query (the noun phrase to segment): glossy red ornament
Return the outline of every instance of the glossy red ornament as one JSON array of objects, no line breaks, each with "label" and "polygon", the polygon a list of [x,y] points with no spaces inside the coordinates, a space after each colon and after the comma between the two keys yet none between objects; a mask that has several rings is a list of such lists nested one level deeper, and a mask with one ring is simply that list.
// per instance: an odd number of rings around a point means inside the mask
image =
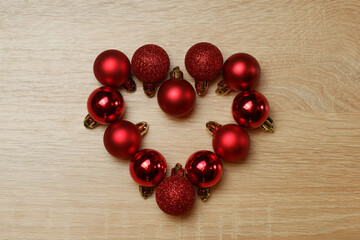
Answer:
[{"label": "glossy red ornament", "polygon": [[108,126],[104,134],[103,140],[106,150],[112,155],[116,157],[126,159],[133,155],[136,151],[137,152],[141,144],[142,138],[141,136],[147,132],[148,126],[147,122],[142,122],[135,125],[128,121],[122,120],[118,120]]},{"label": "glossy red ornament", "polygon": [[178,66],[171,72],[171,79],[166,81],[159,89],[157,96],[158,103],[161,109],[166,113],[173,116],[177,117],[181,117],[186,115],[190,113],[194,107],[196,100],[196,94],[194,89],[190,83],[183,79],[183,75]]},{"label": "glossy red ornament", "polygon": [[248,132],[238,125],[234,124],[227,124],[222,126],[219,124],[213,135],[212,145],[215,153],[222,159],[225,161],[233,162],[238,161],[244,158],[247,154],[249,150],[250,146],[250,138]]},{"label": "glossy red ornament", "polygon": [[124,100],[120,92],[116,89],[112,87],[101,87],[94,90],[90,95],[87,102],[87,106],[88,112],[91,118],[98,123],[105,124],[112,123],[119,119],[123,114],[125,106]]},{"label": "glossy red ornament", "polygon": [[215,153],[208,151],[203,150],[196,152],[189,157],[185,166],[185,170],[186,176],[192,184],[198,187],[203,188],[208,188],[213,186],[221,179],[223,169],[221,160]]},{"label": "glossy red ornament", "polygon": [[252,56],[246,53],[236,53],[228,58],[225,62],[223,68],[222,74],[225,82],[232,90],[243,91],[248,90],[255,86],[258,81],[260,77],[261,71],[260,66],[257,60]]},{"label": "glossy red ornament", "polygon": [[205,42],[201,42],[194,45],[187,51],[185,58],[185,65],[188,72],[195,80],[195,88],[197,93],[201,96],[205,95],[207,91],[208,87],[210,81],[214,80],[220,73],[222,69],[223,65],[223,58],[221,53],[219,49],[214,45],[210,43]]},{"label": "glossy red ornament", "polygon": [[93,69],[95,76],[100,83],[104,85],[114,87],[118,87],[125,83],[129,79],[131,72],[130,62],[125,54],[117,50],[107,50],[98,55],[98,56],[95,60],[93,67]]},{"label": "glossy red ornament", "polygon": [[234,98],[232,106],[232,114],[236,122],[241,126],[248,128],[257,128],[261,126],[267,120],[269,113],[269,105],[267,99],[259,92],[252,90],[248,90],[250,91],[245,91],[240,93]]},{"label": "glossy red ornament", "polygon": [[129,170],[132,178],[137,183],[141,186],[148,187],[152,187],[158,185],[164,178],[166,174],[167,168],[167,164],[165,159],[162,154],[157,151],[150,149],[145,149],[139,151],[135,153],[131,159]]},{"label": "glossy red ornament", "polygon": [[192,184],[185,178],[184,173],[182,166],[178,163],[172,170],[171,176],[165,179],[157,186],[156,193],[156,201],[158,205],[161,210],[168,214],[177,216],[185,213],[189,211],[192,207],[194,203],[195,197],[195,190]]},{"label": "glossy red ornament", "polygon": [[131,62],[132,72],[139,80],[143,82],[144,91],[146,95],[150,97],[154,96],[155,92],[155,87],[156,83],[164,79],[168,73],[170,65],[170,60],[165,50],[159,46],[152,44],[148,44],[143,46],[136,50],[132,58]]}]

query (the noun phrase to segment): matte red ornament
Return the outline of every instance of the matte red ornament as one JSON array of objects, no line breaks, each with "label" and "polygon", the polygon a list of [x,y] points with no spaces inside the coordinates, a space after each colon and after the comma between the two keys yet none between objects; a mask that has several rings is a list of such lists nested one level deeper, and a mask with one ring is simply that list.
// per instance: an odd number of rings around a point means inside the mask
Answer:
[{"label": "matte red ornament", "polygon": [[218,89],[215,91],[219,94],[226,94],[232,90],[241,91],[249,90],[256,85],[260,77],[261,71],[260,66],[257,60],[252,56],[246,53],[236,53],[228,58],[225,62],[223,68],[222,72],[223,80],[218,83]]},{"label": "matte red ornament", "polygon": [[136,125],[128,121],[122,120],[118,120],[108,126],[104,134],[103,140],[106,150],[112,155],[116,157],[126,159],[133,155],[136,151],[137,152],[141,144],[142,139],[141,137],[147,132],[148,128],[148,124],[145,122],[141,122]]},{"label": "matte red ornament", "polygon": [[143,86],[145,94],[150,97],[154,97],[155,91],[156,83],[164,79],[168,73],[170,65],[170,60],[165,50],[159,46],[152,44],[147,44],[137,49],[133,56],[131,61],[131,65],[133,73],[139,80],[143,82]]},{"label": "matte red ornament", "polygon": [[177,216],[185,213],[189,211],[192,207],[194,203],[195,197],[195,190],[192,184],[185,178],[184,173],[182,166],[178,163],[172,170],[171,176],[165,179],[157,186],[156,193],[156,201],[158,205],[161,210],[168,214]]},{"label": "matte red ornament", "polygon": [[205,95],[209,86],[209,82],[215,79],[220,73],[223,66],[223,58],[221,53],[219,49],[214,45],[210,43],[205,42],[201,42],[194,45],[187,51],[185,58],[185,65],[188,72],[195,80],[195,88],[197,93],[201,96]]},{"label": "matte red ornament", "polygon": [[116,88],[110,87],[101,87],[94,90],[90,95],[87,102],[88,116],[85,118],[84,123],[85,127],[90,128],[94,128],[98,123],[102,124],[106,124],[114,122],[120,118],[123,114],[125,106],[124,100],[120,92]]},{"label": "matte red ornament", "polygon": [[223,169],[221,160],[215,153],[208,151],[204,150],[196,152],[189,157],[185,166],[185,172],[187,177],[191,183],[198,187],[203,188],[208,188],[213,186],[221,179]]},{"label": "matte red ornament", "polygon": [[188,114],[193,110],[196,100],[196,94],[194,89],[190,83],[183,79],[183,75],[179,68],[180,67],[175,67],[171,73],[171,79],[166,81],[159,89],[157,96],[158,103],[161,109],[166,113],[173,116],[178,117],[182,117]]},{"label": "matte red ornament", "polygon": [[244,127],[253,129],[262,126],[267,120],[269,113],[269,105],[267,99],[259,92],[252,90],[248,90],[250,91],[245,91],[240,93],[234,98],[232,106],[232,114],[235,120],[239,125]]},{"label": "matte red ornament", "polygon": [[209,131],[213,134],[213,138],[212,143],[214,151],[219,157],[225,161],[232,162],[238,161],[244,158],[247,154],[249,150],[250,146],[250,138],[248,132],[238,125],[234,124],[227,124],[222,126],[216,122],[211,121],[206,124]]},{"label": "matte red ornament", "polygon": [[157,185],[164,179],[167,169],[167,164],[165,159],[162,154],[157,151],[150,149],[145,149],[139,151],[135,153],[131,159],[129,170],[132,178],[137,183],[141,186],[148,187],[152,187]]},{"label": "matte red ornament", "polygon": [[[94,74],[98,81],[105,86],[118,87],[122,85],[129,91],[135,91],[136,86],[131,77],[131,69],[130,62],[126,55],[120,51],[111,49],[112,50],[107,50],[98,55],[98,56],[95,60],[93,67]],[[131,89],[128,88],[131,83]]]}]

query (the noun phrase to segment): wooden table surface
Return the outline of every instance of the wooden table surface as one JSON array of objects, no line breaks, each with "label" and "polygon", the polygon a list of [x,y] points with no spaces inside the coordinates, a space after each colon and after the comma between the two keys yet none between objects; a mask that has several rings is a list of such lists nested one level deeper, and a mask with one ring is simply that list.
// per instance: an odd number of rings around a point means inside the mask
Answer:
[{"label": "wooden table surface", "polygon": [[[40,1],[0,0],[0,11],[0,239],[245,239],[272,240],[293,239],[359,239],[360,225],[360,2],[356,0],[342,1],[141,1]],[[198,197],[190,214],[179,217],[167,216],[157,206],[154,195],[143,201],[138,192],[138,188],[129,175],[128,160],[118,160],[106,153],[102,141],[105,125],[91,131],[84,128],[82,121],[87,112],[86,101],[91,91],[100,86],[92,72],[93,61],[101,51],[112,48],[122,50],[130,59],[137,48],[148,43],[158,44],[167,51],[171,60],[171,67],[180,66],[187,81],[194,82],[184,68],[184,56],[189,47],[200,41],[211,42],[219,47],[225,59],[235,52],[246,52],[256,56],[263,70],[257,89],[269,99],[271,115],[275,122],[275,132],[271,134],[256,130],[249,131],[252,147],[244,163],[224,163],[224,172],[221,182],[213,189],[211,198],[204,204]],[[222,97],[215,94],[216,83],[212,82],[208,95],[198,99],[195,110],[188,118],[176,119],[165,115],[158,107],[156,98],[149,99],[143,94],[140,81],[135,79],[139,89],[134,93],[122,92],[126,101],[125,119],[135,122],[146,120],[150,125],[150,132],[144,137],[142,147],[156,149],[165,156],[169,169],[179,162],[183,164],[192,153],[199,150],[212,150],[211,137],[205,129],[205,122],[212,119],[222,123],[234,123],[230,109],[235,93]]]}]

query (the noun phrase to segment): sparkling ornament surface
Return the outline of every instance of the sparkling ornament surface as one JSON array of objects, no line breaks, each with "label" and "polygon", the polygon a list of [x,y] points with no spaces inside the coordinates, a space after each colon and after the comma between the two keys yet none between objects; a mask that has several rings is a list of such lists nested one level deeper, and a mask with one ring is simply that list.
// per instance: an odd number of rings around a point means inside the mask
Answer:
[{"label": "sparkling ornament surface", "polygon": [[142,140],[140,132],[137,126],[132,123],[128,121],[123,120],[119,120],[109,125],[106,130],[103,137],[104,145],[107,151],[112,155],[116,157],[126,159],[133,155],[139,148]]},{"label": "sparkling ornament surface", "polygon": [[228,124],[224,125],[217,130],[213,136],[212,144],[214,151],[219,157],[225,161],[234,162],[240,160],[246,156],[249,150],[250,146],[250,138],[248,133],[243,128],[238,125],[234,124]]},{"label": "sparkling ornament surface", "polygon": [[135,153],[131,159],[129,168],[131,176],[135,182],[141,186],[148,187],[152,187],[157,185],[164,179],[167,169],[167,164],[165,159],[162,154],[157,151],[150,149],[145,149],[139,151]]},{"label": "sparkling ornament surface", "polygon": [[95,60],[93,67],[94,74],[98,81],[105,86],[118,87],[123,84],[129,79],[131,72],[130,62],[126,55],[121,52],[117,50],[107,50],[98,55],[98,56]]},{"label": "sparkling ornament surface", "polygon": [[261,126],[267,119],[269,114],[269,105],[267,99],[259,92],[251,90],[245,91],[240,93],[234,98],[232,106],[232,114],[236,122],[241,126],[248,128],[257,128]]},{"label": "sparkling ornament surface", "polygon": [[89,115],[98,123],[105,124],[114,122],[120,118],[123,114],[125,106],[124,100],[120,92],[116,89],[112,87],[101,87],[94,90],[90,95],[87,102],[87,107]]},{"label": "sparkling ornament surface", "polygon": [[206,42],[202,42],[194,45],[187,51],[185,58],[185,65],[188,72],[196,81],[210,81],[216,78],[220,73],[223,66],[223,58],[221,53],[219,49],[214,45]]},{"label": "sparkling ornament surface", "polygon": [[221,178],[223,169],[221,160],[215,153],[208,151],[198,151],[191,155],[187,161],[185,168],[186,177],[188,178],[191,183],[198,187],[203,188],[208,188],[214,186]]},{"label": "sparkling ornament surface", "polygon": [[157,96],[158,103],[160,107],[164,112],[168,114],[176,117],[180,117],[188,115],[193,109],[196,101],[196,94],[194,89],[190,83],[183,79],[179,77],[180,78],[173,78],[169,80],[162,84],[162,85],[159,89]]},{"label": "sparkling ornament surface", "polygon": [[260,77],[261,71],[260,66],[257,60],[252,56],[248,54],[244,53],[236,53],[227,59],[224,64],[222,73],[224,80],[229,87],[234,90],[243,91],[251,89],[258,81]]},{"label": "sparkling ornament surface", "polygon": [[132,70],[134,75],[141,81],[147,83],[155,83],[160,81],[165,78],[169,70],[170,64],[170,60],[165,50],[159,46],[153,44],[149,44],[143,46],[136,50],[132,58],[131,63]]},{"label": "sparkling ornament surface", "polygon": [[172,175],[168,178],[164,179],[158,186],[156,190],[156,200],[158,205],[161,210],[168,214],[173,215],[179,215],[183,214],[187,212],[192,208],[195,198],[195,191],[193,186],[183,175],[183,171],[182,167],[180,171],[172,171]]}]

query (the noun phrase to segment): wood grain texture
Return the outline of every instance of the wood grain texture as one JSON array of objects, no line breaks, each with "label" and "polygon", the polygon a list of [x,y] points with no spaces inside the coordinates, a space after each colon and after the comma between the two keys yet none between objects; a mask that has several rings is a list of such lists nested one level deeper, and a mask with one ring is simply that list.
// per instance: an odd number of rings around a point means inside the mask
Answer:
[{"label": "wood grain texture", "polygon": [[[248,240],[319,239],[359,239],[360,231],[360,16],[360,2],[356,0],[342,1],[154,1],[36,1],[0,0],[0,7],[0,174],[0,239],[244,239]],[[137,187],[128,174],[128,161],[116,159],[108,155],[102,144],[103,125],[90,132],[81,125],[86,112],[86,99],[91,91],[99,85],[92,74],[92,65],[96,56],[105,49],[113,48],[121,50],[131,58],[134,51],[143,44],[154,43],[166,48],[171,60],[171,67],[178,65],[184,70],[184,56],[189,47],[200,41],[207,41],[219,46],[225,58],[236,52],[248,52],[258,59],[262,68],[262,77],[257,89],[266,95],[270,103],[276,130],[274,134],[267,134],[257,130],[250,132],[252,146],[246,161],[236,164],[224,163],[224,175],[207,204],[197,200],[191,213],[181,217],[167,216],[157,208],[154,195],[145,201],[139,196]],[[143,147],[158,149],[166,158],[170,168],[178,161],[184,164],[189,155],[200,149],[211,149],[211,138],[204,128],[205,121],[214,120],[224,123],[233,123],[230,107],[236,92],[224,97],[215,96],[215,82],[206,97],[198,98],[194,112],[185,119],[170,118],[160,111],[155,98],[146,98],[138,81],[138,91],[132,94],[123,93],[127,104],[124,118],[134,122],[145,120],[150,123],[150,130],[143,142]],[[193,79],[184,71],[185,78],[193,84]]]}]

